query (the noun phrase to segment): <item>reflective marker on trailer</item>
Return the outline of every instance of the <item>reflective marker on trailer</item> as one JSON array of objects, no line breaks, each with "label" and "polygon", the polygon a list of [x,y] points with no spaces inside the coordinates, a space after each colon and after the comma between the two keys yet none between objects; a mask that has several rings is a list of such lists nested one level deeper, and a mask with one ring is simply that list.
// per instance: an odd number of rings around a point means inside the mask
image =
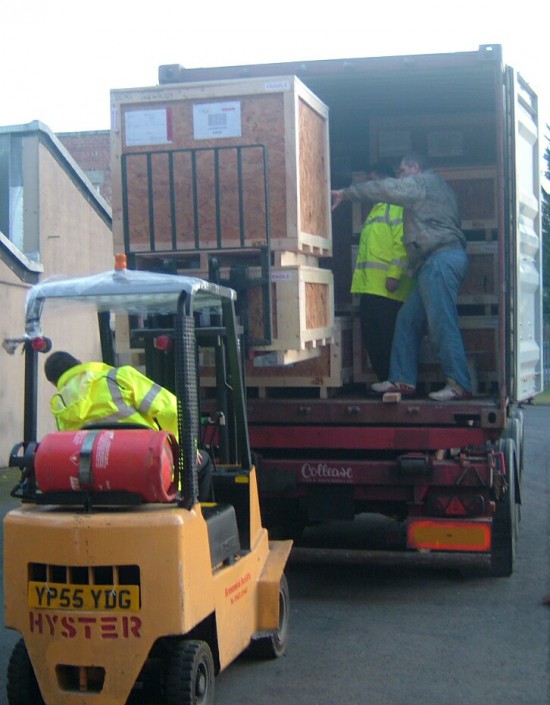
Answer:
[{"label": "reflective marker on trailer", "polygon": [[441,519],[414,519],[409,521],[407,528],[407,547],[416,549],[433,550],[487,552],[491,547],[491,522],[486,520],[462,521],[456,521]]}]

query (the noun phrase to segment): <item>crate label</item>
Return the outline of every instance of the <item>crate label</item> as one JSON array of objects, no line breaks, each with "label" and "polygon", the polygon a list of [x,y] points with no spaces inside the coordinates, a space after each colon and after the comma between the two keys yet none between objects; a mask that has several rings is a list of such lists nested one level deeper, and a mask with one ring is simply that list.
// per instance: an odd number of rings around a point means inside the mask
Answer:
[{"label": "crate label", "polygon": [[289,80],[284,80],[280,81],[269,81],[264,84],[264,88],[266,92],[275,92],[286,91],[290,90],[291,86]]},{"label": "crate label", "polygon": [[291,281],[293,278],[293,272],[279,272],[271,271],[271,282],[287,281]]},{"label": "crate label", "polygon": [[229,101],[223,102],[193,105],[193,116],[194,140],[218,138],[239,137],[242,135],[241,115],[241,105],[240,101]]},{"label": "crate label", "polygon": [[[256,368],[279,367],[281,366],[281,362],[279,358],[277,351],[261,355],[255,356],[253,360],[253,366]],[[293,365],[286,365],[285,368],[288,369],[293,367]]]},{"label": "crate label", "polygon": [[172,142],[172,114],[170,108],[161,108],[157,109],[135,110],[126,111],[124,117],[125,123],[125,143],[127,147],[160,144],[167,144]]}]

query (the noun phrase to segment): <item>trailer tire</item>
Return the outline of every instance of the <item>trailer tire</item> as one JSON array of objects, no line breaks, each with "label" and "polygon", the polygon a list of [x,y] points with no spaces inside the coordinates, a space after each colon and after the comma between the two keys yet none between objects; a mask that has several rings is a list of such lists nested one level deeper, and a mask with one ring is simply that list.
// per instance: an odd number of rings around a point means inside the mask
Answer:
[{"label": "trailer tire", "polygon": [[34,671],[23,639],[20,639],[16,644],[13,650],[9,661],[7,673],[7,699],[8,705],[44,705],[44,701],[42,697]]},{"label": "trailer tire", "polygon": [[209,646],[205,641],[195,640],[183,640],[175,643],[167,655],[165,685],[165,699],[166,705],[212,705],[214,698],[215,671],[212,653]]},{"label": "trailer tire", "polygon": [[496,502],[495,513],[493,517],[492,534],[491,561],[490,573],[492,577],[509,577],[513,571],[516,540],[518,528],[518,506],[516,502],[517,458],[515,443],[511,438],[503,438],[498,441],[497,450],[503,453],[506,467],[508,487],[504,496]]},{"label": "trailer tire", "polygon": [[524,465],[524,430],[523,413],[521,409],[515,408],[510,418],[509,423],[505,432],[505,437],[510,438],[515,442],[516,446],[518,473],[519,480],[521,481],[523,475]]},{"label": "trailer tire", "polygon": [[289,631],[290,604],[288,583],[284,573],[281,577],[279,589],[279,625],[276,631],[271,634],[265,636],[261,636],[252,640],[249,649],[249,653],[252,657],[260,659],[274,659],[283,656],[287,648]]}]

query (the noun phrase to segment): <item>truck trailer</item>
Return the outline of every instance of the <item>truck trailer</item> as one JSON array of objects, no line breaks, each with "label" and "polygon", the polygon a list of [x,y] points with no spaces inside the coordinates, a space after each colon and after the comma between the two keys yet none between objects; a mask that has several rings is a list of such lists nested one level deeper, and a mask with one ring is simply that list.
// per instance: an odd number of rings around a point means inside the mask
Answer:
[{"label": "truck trailer", "polygon": [[[500,45],[482,45],[476,51],[442,54],[361,58],[188,69],[178,65],[160,65],[157,87],[112,91],[113,222],[115,245],[127,254],[130,267],[199,275],[237,289],[244,350],[250,444],[256,456],[262,509],[271,529],[297,537],[306,526],[374,513],[397,519],[403,530],[402,550],[470,558],[494,576],[511,575],[520,513],[523,464],[523,405],[543,390],[540,189],[537,95],[520,74],[504,63]],[[387,402],[366,392],[375,378],[360,341],[357,300],[349,292],[360,228],[366,214],[361,204],[346,204],[330,215],[330,192],[363,178],[369,164],[383,160],[396,166],[406,152],[422,152],[457,194],[469,258],[469,274],[459,294],[458,313],[474,389],[474,397],[450,402],[432,402],[427,394],[445,384],[428,338],[423,341],[419,384],[416,397]],[[118,337],[127,344],[121,355],[149,357],[130,324]],[[226,380],[212,375],[210,388],[200,392],[204,409],[229,386]],[[198,362],[206,370],[212,363],[205,356]]]}]

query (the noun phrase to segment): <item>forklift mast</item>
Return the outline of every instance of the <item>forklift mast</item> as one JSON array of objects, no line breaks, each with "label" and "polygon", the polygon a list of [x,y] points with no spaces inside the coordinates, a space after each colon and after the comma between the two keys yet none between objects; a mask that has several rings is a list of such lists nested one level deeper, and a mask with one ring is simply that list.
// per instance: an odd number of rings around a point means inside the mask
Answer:
[{"label": "forklift mast", "polygon": [[[42,333],[41,316],[48,299],[62,299],[66,302],[93,304],[97,310],[98,329],[103,361],[116,367],[112,314],[126,314],[131,322],[132,344],[143,349],[146,375],[175,394],[177,399],[179,444],[178,470],[183,482],[183,506],[189,508],[198,501],[198,483],[196,469],[196,452],[201,445],[202,415],[200,406],[198,350],[200,346],[212,347],[218,363],[218,393],[216,401],[217,416],[216,449],[220,462],[237,466],[247,473],[252,467],[247,425],[240,334],[237,328],[234,302],[236,297],[234,290],[198,279],[167,274],[131,271],[119,265],[114,271],[88,277],[47,282],[34,286],[27,301],[25,338],[12,340],[23,341],[25,356],[24,428],[23,441],[15,446],[10,457],[10,465],[19,467],[28,476],[37,439],[37,406],[38,372],[40,355],[51,350],[53,342]],[[201,311],[206,308],[216,313],[208,317],[215,325],[201,325]],[[171,342],[163,347],[156,342],[160,339]],[[25,486],[33,492],[35,487],[27,482]]]}]

